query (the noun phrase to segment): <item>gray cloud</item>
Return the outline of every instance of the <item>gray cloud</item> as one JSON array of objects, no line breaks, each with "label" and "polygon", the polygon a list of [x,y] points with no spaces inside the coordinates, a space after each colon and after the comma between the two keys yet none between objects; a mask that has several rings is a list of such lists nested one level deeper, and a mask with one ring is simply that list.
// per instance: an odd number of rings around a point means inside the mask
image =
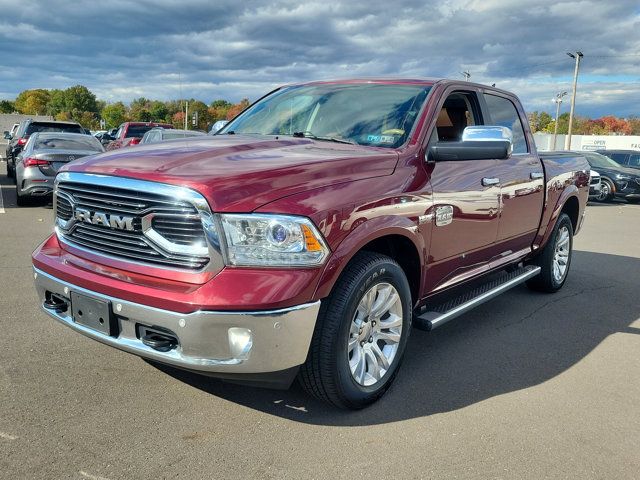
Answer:
[{"label": "gray cloud", "polygon": [[609,2],[595,0],[526,2],[522,0],[369,1],[365,2],[275,1],[146,0],[126,1],[0,0],[0,98],[12,98],[25,88],[62,88],[79,83],[84,84],[105,100],[130,100],[138,96],[157,98],[197,97],[207,101],[222,97],[236,101],[246,96],[254,99],[279,84],[316,79],[361,76],[382,76],[459,77],[463,68],[471,70],[472,80],[513,90],[523,98],[526,108],[551,110],[550,100],[557,91],[570,89],[573,64],[564,52],[582,50],[585,54],[578,94],[578,114],[639,114],[640,96],[640,10],[636,0]]}]

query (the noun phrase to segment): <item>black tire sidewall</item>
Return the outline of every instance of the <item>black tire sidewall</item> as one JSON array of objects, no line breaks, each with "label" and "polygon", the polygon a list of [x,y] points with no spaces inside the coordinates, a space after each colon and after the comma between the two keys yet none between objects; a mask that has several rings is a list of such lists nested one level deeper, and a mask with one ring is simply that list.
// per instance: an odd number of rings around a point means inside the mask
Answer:
[{"label": "black tire sidewall", "polygon": [[[341,391],[341,396],[351,404],[356,407],[370,403],[383,394],[392,382],[400,366],[411,328],[412,310],[410,288],[404,272],[396,263],[381,260],[371,267],[355,282],[349,295],[349,299],[343,310],[342,321],[335,344],[337,386]],[[374,385],[366,387],[358,384],[353,378],[349,366],[347,346],[352,318],[362,297],[370,288],[379,283],[388,283],[394,286],[401,297],[403,312],[403,323],[399,347],[390,369],[381,380]]]}]

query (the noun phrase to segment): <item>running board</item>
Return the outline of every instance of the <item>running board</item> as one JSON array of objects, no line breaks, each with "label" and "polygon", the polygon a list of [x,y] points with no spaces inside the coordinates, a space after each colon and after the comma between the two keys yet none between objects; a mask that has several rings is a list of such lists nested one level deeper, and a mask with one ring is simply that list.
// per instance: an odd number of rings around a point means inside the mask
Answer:
[{"label": "running board", "polygon": [[529,265],[510,272],[505,272],[497,278],[490,281],[462,294],[458,297],[433,305],[427,305],[428,311],[416,316],[413,321],[415,327],[424,330],[431,330],[440,326],[466,312],[537,275],[541,269],[539,266]]}]

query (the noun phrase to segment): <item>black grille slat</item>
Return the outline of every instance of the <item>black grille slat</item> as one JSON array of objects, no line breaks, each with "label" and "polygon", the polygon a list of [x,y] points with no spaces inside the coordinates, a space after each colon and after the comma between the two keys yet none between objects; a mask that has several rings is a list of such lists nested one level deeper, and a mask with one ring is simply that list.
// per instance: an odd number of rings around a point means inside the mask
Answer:
[{"label": "black grille slat", "polygon": [[[74,208],[82,208],[90,211],[103,213],[109,216],[113,215],[133,217],[133,231],[79,221],[69,224],[70,231],[61,231],[64,240],[88,250],[126,260],[143,262],[158,265],[192,269],[202,269],[209,261],[208,257],[171,252],[150,239],[142,231],[142,219],[145,215],[153,214],[152,227],[157,233],[173,244],[183,246],[201,246],[207,243],[197,208],[188,201],[146,191],[130,190],[110,186],[60,181],[58,185],[56,216],[66,222],[74,216]],[[197,218],[184,218],[193,215]]]}]

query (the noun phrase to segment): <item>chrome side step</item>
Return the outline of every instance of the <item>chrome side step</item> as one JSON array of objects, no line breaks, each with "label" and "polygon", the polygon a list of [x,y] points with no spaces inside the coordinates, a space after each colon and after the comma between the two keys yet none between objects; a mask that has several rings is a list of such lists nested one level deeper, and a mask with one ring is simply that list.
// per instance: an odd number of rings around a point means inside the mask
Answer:
[{"label": "chrome side step", "polygon": [[431,330],[463,314],[481,304],[518,285],[535,276],[540,272],[541,268],[538,266],[529,265],[510,272],[506,272],[498,277],[486,283],[459,296],[436,305],[427,305],[427,311],[415,317],[413,321],[415,327],[424,330]]}]

